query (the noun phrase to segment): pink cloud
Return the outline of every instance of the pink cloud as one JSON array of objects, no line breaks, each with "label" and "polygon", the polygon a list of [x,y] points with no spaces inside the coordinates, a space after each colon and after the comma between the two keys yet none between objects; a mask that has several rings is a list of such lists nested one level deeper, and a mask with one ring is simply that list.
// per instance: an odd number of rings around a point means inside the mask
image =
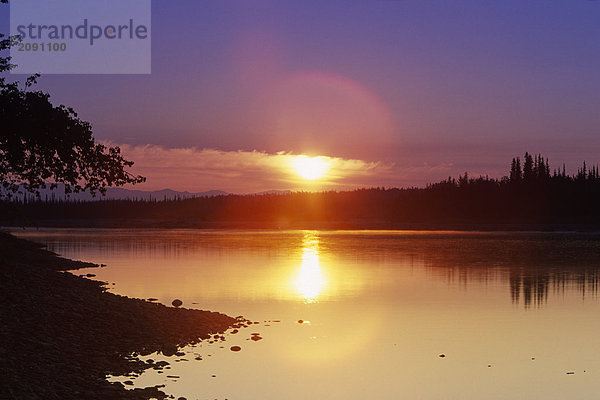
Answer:
[{"label": "pink cloud", "polygon": [[270,153],[258,151],[223,151],[215,149],[181,148],[169,148],[153,145],[119,145],[126,158],[136,162],[131,171],[147,177],[147,182],[135,187],[142,190],[156,190],[166,188],[191,191],[222,190],[233,193],[252,193],[270,190],[316,191],[333,190],[351,190],[356,188],[381,186],[388,187],[411,186],[415,180],[421,180],[434,176],[446,177],[453,168],[452,164],[428,165],[399,165],[387,162],[352,159],[322,155],[317,157],[328,166],[321,179],[309,180],[300,177],[293,163],[300,155],[286,152]]}]

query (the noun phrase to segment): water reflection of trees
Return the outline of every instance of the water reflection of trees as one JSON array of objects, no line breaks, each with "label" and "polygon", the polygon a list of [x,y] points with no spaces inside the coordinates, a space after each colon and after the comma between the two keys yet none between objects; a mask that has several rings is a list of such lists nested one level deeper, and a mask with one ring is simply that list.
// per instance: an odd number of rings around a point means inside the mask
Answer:
[{"label": "water reflection of trees", "polygon": [[504,283],[508,278],[511,300],[516,304],[522,304],[526,307],[544,305],[550,294],[560,295],[570,290],[575,290],[584,298],[588,296],[597,297],[600,283],[600,237],[592,234],[498,234],[491,235],[464,237],[457,240],[443,239],[430,241],[426,246],[424,260],[427,267],[433,274],[446,276],[448,282],[457,282],[465,286],[472,282],[483,282],[494,281]]},{"label": "water reflection of trees", "polygon": [[[320,252],[337,255],[348,255],[372,263],[404,263],[407,259],[416,265],[423,265],[434,279],[440,279],[466,287],[470,285],[506,285],[509,289],[512,302],[527,307],[544,305],[550,295],[559,295],[575,290],[582,298],[598,296],[600,283],[600,234],[468,233],[386,233],[366,234],[361,232],[351,233],[321,232],[319,242]],[[243,231],[204,232],[200,231],[134,231],[110,231],[111,235],[99,235],[102,231],[78,231],[66,236],[55,236],[45,240],[56,252],[76,253],[91,246],[102,254],[123,253],[148,256],[160,255],[176,258],[191,252],[200,257],[205,252],[216,252],[225,254],[257,252],[261,254],[274,255],[307,248],[305,241],[307,236],[300,231],[277,232],[259,231],[250,235]]]},{"label": "water reflection of trees", "polygon": [[[511,298],[513,302],[518,304],[520,302],[522,293],[523,304],[528,308],[533,303],[537,306],[543,305],[547,298],[551,279],[550,274],[546,273],[537,274],[533,276],[522,270],[511,269],[509,272],[510,288]],[[566,281],[562,280],[563,288]],[[552,279],[555,284],[557,282],[553,279]]]},{"label": "water reflection of trees", "polygon": [[331,236],[325,235],[321,238],[321,247],[328,252],[352,254],[369,261],[382,260],[389,262],[408,259],[424,266],[432,279],[439,279],[462,286],[507,285],[512,301],[526,307],[543,305],[551,294],[559,295],[575,289],[582,297],[598,295],[600,280],[600,234],[584,233],[503,233],[409,232],[402,234],[392,232],[367,235],[357,232],[353,234],[341,234],[332,240]]},{"label": "water reflection of trees", "polygon": [[523,269],[510,269],[510,278],[511,298],[514,303],[520,303],[522,297],[523,304],[527,307],[533,304],[540,307],[547,299],[550,288],[556,294],[564,293],[569,288],[576,288],[583,298],[590,295],[594,297],[598,295],[598,291],[600,280],[600,272],[597,267],[576,267],[569,271],[552,269],[545,271],[537,271],[534,275]]}]

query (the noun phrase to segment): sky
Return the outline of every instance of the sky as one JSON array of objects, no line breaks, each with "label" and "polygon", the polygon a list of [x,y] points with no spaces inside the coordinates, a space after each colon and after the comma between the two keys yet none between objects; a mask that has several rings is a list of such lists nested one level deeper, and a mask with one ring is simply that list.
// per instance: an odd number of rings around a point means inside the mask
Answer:
[{"label": "sky", "polygon": [[[136,162],[132,170],[149,178],[139,189],[212,190],[247,193],[269,190],[339,190],[374,186],[397,187],[420,186],[466,172],[500,177],[506,174],[512,158],[527,151],[547,155],[553,168],[565,165],[574,172],[584,159],[589,164],[600,163],[600,0],[464,0],[278,1],[176,0],[152,2],[152,73],[147,75],[42,75],[38,87],[51,93],[53,102],[74,107],[82,118],[92,123],[95,139],[121,147],[126,156]],[[327,169],[321,179],[304,179],[293,164],[298,155],[318,157]],[[2,33],[8,30],[8,6],[0,5]]]}]

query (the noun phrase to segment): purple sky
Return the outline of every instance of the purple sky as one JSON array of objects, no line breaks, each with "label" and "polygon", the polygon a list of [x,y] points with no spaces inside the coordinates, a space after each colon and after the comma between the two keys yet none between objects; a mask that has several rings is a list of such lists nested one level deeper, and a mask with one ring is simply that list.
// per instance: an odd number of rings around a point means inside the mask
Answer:
[{"label": "purple sky", "polygon": [[[206,172],[206,159],[194,165],[180,180],[167,178],[189,164],[171,163],[145,185],[149,190],[168,186],[175,189],[247,191],[294,188],[294,184],[280,180],[260,180],[261,168],[252,173],[257,185],[247,185],[248,164],[238,162],[241,153],[251,165],[253,150],[269,156],[278,152],[320,155],[380,164],[356,180],[346,180],[343,187],[380,185],[393,186],[421,185],[460,173],[504,175],[512,157],[528,151],[547,155],[553,167],[565,162],[572,171],[586,158],[589,164],[600,162],[600,1],[581,0],[361,1],[177,1],[152,1],[152,75],[45,75],[38,86],[52,94],[53,101],[73,106],[83,118],[92,122],[96,139],[127,145],[144,173],[151,174],[142,145],[150,145],[154,156],[160,151],[162,161],[177,152],[170,149],[188,149],[190,160],[206,156],[202,149],[220,150],[224,162],[215,161],[215,153],[210,154],[211,170],[221,168],[220,175]],[[3,4],[0,28],[7,32],[9,8]]]}]

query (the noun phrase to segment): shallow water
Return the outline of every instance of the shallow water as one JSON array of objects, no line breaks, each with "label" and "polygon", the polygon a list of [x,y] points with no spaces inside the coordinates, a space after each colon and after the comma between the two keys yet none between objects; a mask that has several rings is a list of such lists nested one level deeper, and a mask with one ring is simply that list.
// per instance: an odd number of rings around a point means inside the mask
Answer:
[{"label": "shallow water", "polygon": [[[105,268],[77,270],[75,274],[96,273],[96,279],[110,282],[110,291],[132,297],[155,298],[166,305],[178,297],[186,307],[218,311],[260,322],[220,342],[184,349],[186,356],[168,358],[171,368],[161,374],[152,370],[133,380],[136,386],[166,385],[166,392],[191,399],[361,399],[370,398],[393,399],[588,399],[600,392],[600,305],[597,286],[600,281],[600,236],[573,234],[417,232],[373,231],[262,231],[136,230],[48,230],[14,232],[44,244],[65,257],[106,264]],[[251,333],[259,333],[263,340],[250,341]],[[230,346],[241,346],[240,352],[229,351]]]}]

